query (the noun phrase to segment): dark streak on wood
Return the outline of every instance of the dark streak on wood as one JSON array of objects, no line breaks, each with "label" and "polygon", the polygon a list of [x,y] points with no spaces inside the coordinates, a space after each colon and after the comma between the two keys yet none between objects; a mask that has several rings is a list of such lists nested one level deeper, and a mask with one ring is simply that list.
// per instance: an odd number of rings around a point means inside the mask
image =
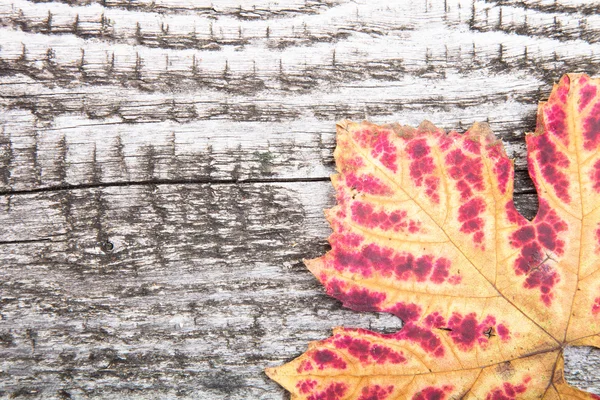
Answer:
[{"label": "dark streak on wood", "polygon": [[569,5],[561,4],[558,2],[550,3],[546,2],[545,4],[539,1],[507,0],[486,0],[487,3],[495,4],[498,6],[507,6],[521,8],[525,10],[531,10],[544,13],[561,14],[597,15],[600,11],[600,5],[592,2],[586,5],[586,1],[576,5]]},{"label": "dark streak on wood", "polygon": [[11,163],[14,156],[13,153],[12,144],[9,136],[6,132],[6,129],[3,125],[0,129],[0,180],[2,187],[10,187],[11,167]]},{"label": "dark streak on wood", "polygon": [[[582,19],[577,27],[563,27],[557,16],[554,16],[552,25],[531,26],[528,21],[526,13],[520,22],[516,21],[506,22],[502,21],[502,6],[498,6],[498,23],[494,26],[489,26],[487,16],[490,8],[485,8],[485,17],[481,18],[481,11],[476,9],[474,4],[472,11],[472,15],[469,24],[469,28],[476,31],[483,32],[499,31],[507,33],[513,33],[524,36],[556,39],[563,42],[575,40],[582,40],[589,43],[597,43],[600,39],[600,29],[592,29],[587,26],[585,19]],[[592,15],[600,10],[600,6],[594,6],[594,7],[575,9],[577,13]],[[523,6],[522,2],[515,4],[518,6]],[[525,10],[534,8],[523,7]],[[495,2],[501,4],[500,0]]]},{"label": "dark streak on wood", "polygon": [[54,192],[111,187],[144,186],[191,184],[229,185],[245,184],[250,183],[292,183],[325,182],[329,182],[329,177],[320,178],[300,178],[296,179],[292,178],[288,179],[281,178],[267,179],[241,179],[237,180],[229,179],[211,179],[183,180],[179,181],[175,180],[163,180],[151,179],[144,181],[132,181],[101,183],[97,183],[74,185],[52,186],[26,190],[13,190],[0,192],[0,196],[10,196],[32,194],[47,192]]},{"label": "dark streak on wood", "polygon": [[180,13],[187,14],[191,13],[208,18],[231,17],[241,20],[261,20],[317,14],[344,2],[339,1],[317,0],[311,0],[306,2],[304,6],[300,7],[276,9],[264,8],[255,6],[247,8],[241,5],[238,7],[222,8],[214,5],[202,7],[182,7],[158,5],[153,1],[138,1],[134,2],[130,1],[108,0],[30,0],[35,3],[48,3],[57,2],[67,4],[73,6],[85,6],[93,4],[100,4],[107,9],[114,8],[132,11],[150,12],[162,14],[176,14]]}]

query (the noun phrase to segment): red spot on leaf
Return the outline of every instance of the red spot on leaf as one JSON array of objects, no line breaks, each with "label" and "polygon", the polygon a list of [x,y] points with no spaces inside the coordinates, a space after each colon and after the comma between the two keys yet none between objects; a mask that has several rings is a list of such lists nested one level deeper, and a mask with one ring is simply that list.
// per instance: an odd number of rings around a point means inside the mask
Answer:
[{"label": "red spot on leaf", "polygon": [[339,349],[346,349],[350,355],[360,360],[361,363],[366,364],[372,363],[383,364],[387,363],[396,364],[405,363],[407,358],[401,353],[395,351],[389,347],[378,344],[371,344],[368,340],[353,338],[349,336],[344,336],[335,340],[334,345]]},{"label": "red spot on leaf", "polygon": [[312,358],[317,365],[320,370],[323,370],[324,368],[341,369],[346,369],[347,366],[345,362],[331,350],[326,349],[324,350],[318,350],[314,352]]},{"label": "red spot on leaf", "polygon": [[434,176],[430,176],[425,179],[426,192],[425,190],[427,196],[432,199],[435,203],[439,203],[439,195],[437,192],[439,185],[439,178]]},{"label": "red spot on leaf", "polygon": [[516,385],[506,382],[500,387],[494,389],[486,395],[486,400],[515,400],[521,397],[521,395],[526,392],[527,388],[527,384],[532,380],[528,377],[523,380],[523,383]]},{"label": "red spot on leaf", "polygon": [[592,170],[591,173],[591,180],[595,191],[600,193],[600,160],[598,160],[594,165]]},{"label": "red spot on leaf", "polygon": [[589,151],[592,151],[597,149],[600,143],[600,103],[596,103],[590,113],[588,118],[583,121],[584,148]]},{"label": "red spot on leaf", "polygon": [[600,314],[600,297],[596,297],[598,298],[595,298],[594,303],[592,307],[592,315],[597,316]]},{"label": "red spot on leaf", "polygon": [[483,332],[478,332],[478,326],[475,314],[473,313],[468,315],[463,318],[460,314],[454,312],[448,323],[448,327],[453,330],[448,333],[452,339],[458,346],[461,350],[468,351],[473,347],[478,337],[483,335]]},{"label": "red spot on leaf", "polygon": [[369,128],[362,128],[354,132],[354,139],[361,147],[365,148],[372,147],[374,141],[376,136],[373,131]]},{"label": "red spot on leaf", "polygon": [[444,282],[449,276],[450,262],[448,259],[440,258],[436,261],[433,273],[430,279],[432,282],[440,284]]},{"label": "red spot on leaf", "polygon": [[447,325],[443,316],[437,312],[433,312],[435,313],[430,314],[425,318],[424,322],[425,326],[429,327],[430,328],[441,328],[446,326]]},{"label": "red spot on leaf", "polygon": [[459,218],[458,216],[460,222],[468,221],[474,219],[480,215],[486,208],[485,203],[482,198],[477,197],[462,205],[459,209]]},{"label": "red spot on leaf", "polygon": [[388,213],[384,211],[375,211],[371,204],[360,202],[355,202],[351,205],[353,220],[363,226],[370,228],[379,228],[385,230],[401,231],[414,233],[419,230],[420,222],[408,219],[407,216],[407,212],[403,210],[398,210]]},{"label": "red spot on leaf", "polygon": [[421,308],[416,304],[412,303],[408,304],[401,302],[385,311],[392,313],[402,320],[405,324],[417,321],[421,314]]},{"label": "red spot on leaf", "polygon": [[511,201],[507,202],[505,207],[506,209],[506,215],[508,219],[511,223],[519,225],[519,226],[526,225],[530,222],[522,216],[516,209],[514,205],[514,203],[511,199]]},{"label": "red spot on leaf", "polygon": [[442,133],[438,138],[438,145],[440,149],[444,152],[445,152],[451,147],[454,142],[454,137],[458,137],[462,136],[458,133],[454,131],[450,131],[447,135]]},{"label": "red spot on leaf", "polygon": [[396,152],[397,150],[390,140],[390,136],[395,134],[392,131],[381,129],[373,131],[367,128],[363,128],[355,132],[354,137],[361,147],[367,148],[371,148],[371,155],[376,158],[387,168],[394,172],[397,172],[397,163],[396,165],[397,156]]},{"label": "red spot on leaf", "polygon": [[536,227],[538,239],[543,246],[552,251],[556,251],[558,248],[562,249],[561,241],[557,241],[557,233],[550,224],[544,222],[537,225]]},{"label": "red spot on leaf", "polygon": [[448,259],[442,258],[437,259],[434,264],[434,257],[430,255],[425,255],[416,259],[410,254],[405,255],[396,259],[395,268],[395,273],[398,278],[405,280],[413,276],[420,282],[425,282],[429,276],[431,282],[439,284],[443,283],[448,276],[448,271],[450,267],[450,262]]},{"label": "red spot on leaf", "polygon": [[333,233],[329,241],[336,243],[337,247],[339,243],[339,245],[349,247],[357,247],[364,241],[364,237],[358,234],[352,233]]},{"label": "red spot on leaf", "polygon": [[373,176],[369,175],[363,175],[359,176],[352,172],[350,172],[345,174],[345,180],[347,186],[355,189],[359,192],[375,195],[389,195],[393,193],[391,189],[383,183],[377,178]]},{"label": "red spot on leaf", "polygon": [[563,255],[565,242],[562,240],[558,239],[558,234],[567,231],[568,229],[567,223],[559,217],[555,210],[551,209],[547,201],[543,200],[540,200],[538,213],[535,219],[538,239],[543,246],[552,251],[560,255]]},{"label": "red spot on leaf", "polygon": [[317,393],[313,394],[307,398],[309,400],[337,400],[342,399],[348,388],[346,384],[342,383],[333,383],[327,387],[324,391]]},{"label": "red spot on leaf", "polygon": [[349,250],[336,246],[332,249],[333,267],[339,271],[346,270],[357,272],[366,277],[370,277],[375,270],[384,276],[393,276],[397,279],[405,281],[411,279],[421,282],[430,281],[439,285],[449,279],[450,261],[444,258],[436,258],[431,255],[424,255],[418,258],[409,253],[396,254],[394,250],[373,244],[370,244],[358,250]]},{"label": "red spot on leaf", "polygon": [[[455,149],[447,154],[445,159],[448,167],[449,175],[457,182],[463,180],[467,183],[471,190],[484,190],[483,171],[483,165],[481,157],[468,157],[459,149]],[[468,198],[465,188],[464,185],[456,188],[461,192],[463,200],[464,199]]]},{"label": "red spot on leaf", "polygon": [[462,223],[460,231],[466,233],[475,233],[474,240],[477,243],[482,243],[484,235],[483,233],[484,223],[483,219],[479,217],[486,209],[486,205],[482,198],[476,197],[461,206],[459,209],[458,221]]},{"label": "red spot on leaf", "polygon": [[582,111],[590,102],[596,95],[597,90],[596,86],[590,85],[585,85],[580,91],[580,96],[579,111]]},{"label": "red spot on leaf", "polygon": [[408,144],[406,150],[409,156],[412,160],[409,167],[411,178],[415,185],[419,187],[425,186],[427,196],[432,199],[435,203],[439,203],[439,195],[437,192],[439,185],[439,178],[432,175],[435,170],[435,166],[429,146],[424,138],[419,139],[412,139]]},{"label": "red spot on leaf", "polygon": [[412,400],[445,400],[447,397],[447,392],[449,392],[454,388],[450,385],[446,385],[441,388],[431,386],[423,389],[412,397]]},{"label": "red spot on leaf", "polygon": [[508,185],[509,180],[512,180],[513,176],[512,170],[512,166],[511,162],[506,155],[502,146],[501,142],[499,142],[490,146],[487,151],[489,156],[493,162],[493,170],[495,174],[498,181],[499,189],[504,195],[507,191]]},{"label": "red spot on leaf", "polygon": [[527,275],[523,285],[527,289],[539,288],[542,301],[549,307],[553,298],[552,289],[559,281],[560,279],[556,271],[546,264],[544,264],[545,256],[541,250],[541,246],[536,242],[532,242],[524,245],[519,256],[515,262],[515,271],[517,275]]},{"label": "red spot on leaf", "polygon": [[465,316],[455,312],[448,321],[449,335],[453,342],[457,344],[458,348],[464,351],[472,350],[476,344],[482,346],[486,346],[493,335],[497,332],[501,339],[505,341],[509,339],[509,331],[505,324],[498,325],[494,317],[489,315],[479,324],[475,313],[471,313]]},{"label": "red spot on leaf", "polygon": [[297,369],[297,372],[300,373],[310,371],[314,369],[314,368],[311,362],[307,360],[303,360],[300,364]]},{"label": "red spot on leaf", "polygon": [[421,282],[425,281],[432,271],[433,267],[433,256],[429,255],[425,255],[416,259],[412,267],[412,272],[416,277],[417,281]]},{"label": "red spot on leaf", "polygon": [[550,141],[548,135],[542,135],[529,138],[528,142],[533,148],[529,151],[536,150],[535,156],[539,166],[540,171],[546,182],[553,187],[557,197],[566,203],[571,203],[571,197],[569,194],[569,181],[566,174],[560,170],[564,168],[568,168],[570,163],[568,157],[557,149],[556,145]]},{"label": "red spot on leaf", "polygon": [[391,171],[396,172],[397,170],[397,166],[396,161],[397,157],[396,152],[396,148],[389,140],[389,134],[384,135],[379,135],[379,140],[375,144],[372,151],[372,155],[378,157],[382,164]]},{"label": "red spot on leaf", "polygon": [[442,357],[445,353],[442,343],[439,337],[436,335],[429,329],[424,328],[413,323],[406,323],[402,329],[396,334],[398,339],[405,339],[418,344],[422,349],[436,357]]},{"label": "red spot on leaf", "polygon": [[355,339],[349,336],[344,336],[334,342],[337,349],[347,349],[349,354],[360,360],[361,362],[366,363],[369,361],[370,342],[366,340],[360,339]]},{"label": "red spot on leaf", "polygon": [[546,264],[542,264],[540,267],[530,272],[524,284],[524,288],[540,288],[542,302],[548,306],[550,306],[553,298],[552,288],[560,281],[560,279],[556,271],[551,267]]},{"label": "red spot on leaf", "polygon": [[541,250],[541,246],[536,242],[528,243],[523,246],[521,250],[520,255],[515,262],[515,271],[517,275],[521,275],[529,273],[531,269],[537,267],[544,259],[544,255]]},{"label": "red spot on leaf", "polygon": [[568,145],[568,135],[566,119],[566,114],[564,110],[562,105],[558,104],[554,104],[551,108],[546,108],[545,111],[547,122],[546,128],[548,133],[558,138],[562,142],[566,145]]},{"label": "red spot on leaf", "polygon": [[312,391],[317,385],[317,381],[309,379],[305,380],[300,380],[296,385],[300,393],[305,394],[306,394]]},{"label": "red spot on leaf", "polygon": [[378,385],[373,385],[375,386],[366,387],[362,389],[361,395],[357,400],[385,400],[388,396],[393,390],[393,386],[389,386],[385,388]]},{"label": "red spot on leaf", "polygon": [[[473,154],[480,155],[481,153],[481,143],[479,142],[479,138],[476,136],[472,138],[466,137],[465,138],[463,147],[468,151]],[[467,132],[465,135],[469,134]]]},{"label": "red spot on leaf", "polygon": [[447,154],[446,159],[447,164],[456,167],[452,169],[452,174],[454,179],[458,179],[462,176],[460,167],[465,163],[467,158],[460,149],[455,149]]},{"label": "red spot on leaf", "polygon": [[[486,209],[485,202],[479,197],[473,197],[475,191],[481,191],[485,189],[483,178],[483,164],[480,156],[472,157],[467,156],[461,149],[454,149],[447,154],[445,159],[450,177],[455,180],[455,184],[456,188],[460,193],[463,204],[459,209],[458,221],[462,223],[460,231],[464,233],[473,233],[472,240],[483,248],[484,232],[484,220],[479,216]],[[475,147],[473,139],[467,138],[463,138],[463,145],[472,150]]]},{"label": "red spot on leaf", "polygon": [[511,166],[512,168],[511,162],[507,159],[500,159],[496,161],[493,170],[496,175],[498,181],[499,189],[501,193],[506,194],[509,180],[511,177]]},{"label": "red spot on leaf", "polygon": [[[424,158],[430,155],[430,149],[427,143],[426,139],[423,138],[419,139],[415,139],[410,142],[407,147],[407,151],[410,158],[416,160]],[[434,167],[432,164],[425,172],[429,173],[433,171]]]},{"label": "red spot on leaf", "polygon": [[361,249],[354,251],[347,251],[336,246],[331,253],[334,255],[334,268],[339,271],[347,269],[353,272],[357,272],[366,277],[371,276],[373,271],[379,271],[389,275],[389,269],[392,268],[391,264],[393,255],[393,251],[387,248],[383,248],[374,244],[369,244]]},{"label": "red spot on leaf", "polygon": [[353,157],[348,157],[344,158],[342,162],[344,166],[344,170],[348,169],[355,170],[366,165],[363,159],[359,156],[355,156]]},{"label": "red spot on leaf", "polygon": [[462,180],[461,180],[456,183],[457,190],[458,189],[461,194],[461,198],[462,200],[466,200],[472,197],[474,195],[473,194],[470,187],[466,181]]},{"label": "red spot on leaf", "polygon": [[387,347],[380,345],[373,345],[370,350],[371,357],[376,363],[380,364],[389,363],[393,364],[406,363],[407,359],[405,357],[402,352],[397,352]]},{"label": "red spot on leaf", "polygon": [[529,243],[524,245],[520,253],[520,256],[516,259],[515,264],[515,271],[517,275],[521,275],[529,273],[531,269],[535,268],[544,260],[544,256],[542,252],[541,253],[541,248],[537,242]]},{"label": "red spot on leaf", "polygon": [[566,103],[569,90],[570,90],[570,79],[568,75],[564,75],[561,79],[558,85],[559,85],[555,93],[558,98],[562,103]]},{"label": "red spot on leaf", "polygon": [[530,242],[535,239],[535,231],[534,227],[530,226],[525,226],[514,232],[510,237],[510,242],[513,247],[523,247],[525,244]]},{"label": "red spot on leaf", "polygon": [[380,311],[379,304],[384,301],[386,297],[385,293],[373,292],[366,289],[353,287],[349,290],[345,290],[343,282],[333,279],[332,279],[327,286],[327,293],[331,296],[341,301],[345,307],[358,311]]},{"label": "red spot on leaf", "polygon": [[530,289],[538,289],[543,303],[549,306],[553,300],[552,288],[560,281],[560,277],[554,269],[545,263],[549,256],[543,249],[553,252],[559,255],[563,254],[565,242],[559,238],[559,234],[567,230],[567,225],[549,205],[545,200],[540,200],[540,206],[534,224],[520,228],[510,236],[511,246],[522,249],[514,265],[516,275],[526,275],[523,287]]},{"label": "red spot on leaf", "polygon": [[501,340],[506,341],[510,339],[510,332],[508,328],[503,324],[499,324],[496,329],[498,334],[501,339]]}]

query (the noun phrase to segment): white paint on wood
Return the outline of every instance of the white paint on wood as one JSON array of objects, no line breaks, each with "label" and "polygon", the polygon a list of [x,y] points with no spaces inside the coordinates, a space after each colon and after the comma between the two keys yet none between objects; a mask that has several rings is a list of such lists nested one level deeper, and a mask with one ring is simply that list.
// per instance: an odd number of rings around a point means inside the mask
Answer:
[{"label": "white paint on wood", "polygon": [[[333,171],[335,121],[346,118],[416,125],[425,118],[444,128],[464,131],[473,121],[488,121],[516,161],[517,177],[515,202],[531,218],[537,209],[536,198],[526,172],[523,132],[534,129],[536,104],[548,94],[553,82],[566,72],[600,73],[600,5],[585,1],[469,1],[465,0],[396,2],[290,0],[278,1],[107,0],[45,1],[14,0],[0,4],[0,236],[3,267],[0,271],[0,396],[138,398],[283,399],[284,392],[261,372],[265,366],[277,365],[306,349],[307,342],[329,336],[332,326],[343,325],[395,331],[401,324],[392,316],[349,312],[327,296],[301,264],[301,259],[324,253],[329,231],[321,210],[334,204],[328,177]],[[567,377],[574,385],[597,392],[598,351],[567,348]]]}]

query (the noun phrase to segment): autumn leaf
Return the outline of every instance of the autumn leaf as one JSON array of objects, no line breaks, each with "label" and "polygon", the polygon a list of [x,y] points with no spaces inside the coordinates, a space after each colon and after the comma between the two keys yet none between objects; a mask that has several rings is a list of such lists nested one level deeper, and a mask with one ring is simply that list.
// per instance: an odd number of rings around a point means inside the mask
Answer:
[{"label": "autumn leaf", "polygon": [[539,210],[532,222],[518,214],[512,200],[514,171],[512,162],[486,124],[476,124],[464,134],[446,133],[427,121],[415,128],[397,125],[381,126],[343,121],[338,124],[335,155],[338,173],[331,178],[337,194],[337,205],[325,213],[334,233],[330,236],[331,252],[305,263],[330,294],[352,310],[388,312],[402,318],[404,328],[393,334],[381,334],[362,329],[336,328],[331,338],[310,344],[307,352],[286,365],[265,370],[269,376],[292,393],[292,399],[426,400],[441,399],[600,399],[600,397],[566,385],[563,375],[563,349],[567,346],[600,346],[600,113],[599,80],[572,73],[555,85],[548,101],[539,104],[536,132],[526,135],[529,170],[539,195]]}]

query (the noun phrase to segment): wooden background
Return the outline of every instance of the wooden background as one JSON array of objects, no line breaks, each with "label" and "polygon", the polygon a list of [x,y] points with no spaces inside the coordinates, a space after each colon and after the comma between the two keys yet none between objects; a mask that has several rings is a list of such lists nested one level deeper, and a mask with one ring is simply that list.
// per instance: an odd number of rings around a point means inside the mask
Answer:
[{"label": "wooden background", "polygon": [[[332,174],[335,122],[344,118],[416,125],[425,118],[447,129],[465,130],[473,121],[488,121],[517,162],[516,202],[523,215],[534,216],[538,202],[525,168],[523,133],[534,129],[536,102],[548,96],[551,86],[565,71],[600,75],[600,3],[582,0],[426,0],[378,2],[366,0],[154,0],[0,0],[0,398],[111,398],[286,399],[286,393],[262,373],[263,367],[278,365],[306,350],[307,342],[328,337],[334,325],[358,326],[386,332],[398,330],[402,322],[390,315],[350,312],[328,297],[300,261],[326,252],[329,230],[321,210],[334,204],[328,175]],[[600,394],[600,351],[581,348],[567,351],[568,381]]]}]

